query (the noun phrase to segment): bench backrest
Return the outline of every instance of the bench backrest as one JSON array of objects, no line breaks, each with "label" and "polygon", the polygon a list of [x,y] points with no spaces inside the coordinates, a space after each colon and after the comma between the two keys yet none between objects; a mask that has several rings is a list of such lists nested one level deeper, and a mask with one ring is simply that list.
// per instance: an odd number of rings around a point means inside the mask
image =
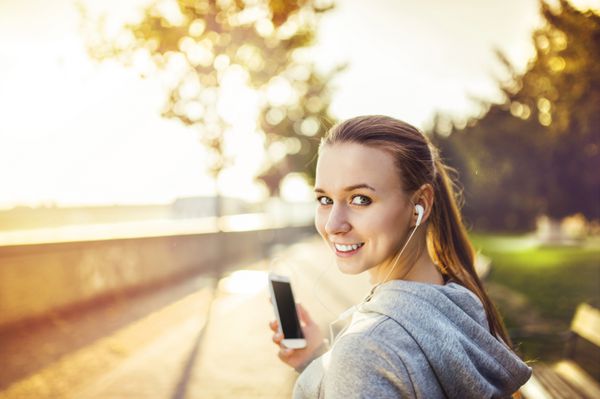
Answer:
[{"label": "bench backrest", "polygon": [[571,331],[597,346],[600,347],[600,310],[593,307],[585,303],[582,303],[577,307],[576,312],[571,324]]}]

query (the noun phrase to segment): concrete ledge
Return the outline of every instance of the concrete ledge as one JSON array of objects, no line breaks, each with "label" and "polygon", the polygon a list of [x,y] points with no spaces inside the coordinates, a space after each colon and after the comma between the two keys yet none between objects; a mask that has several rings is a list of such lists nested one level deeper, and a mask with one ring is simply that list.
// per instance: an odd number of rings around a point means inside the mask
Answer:
[{"label": "concrete ledge", "polygon": [[[217,221],[225,231],[217,231],[215,219],[195,224],[191,221],[175,221],[170,226],[163,220],[160,225],[142,224],[114,225],[112,230],[106,225],[99,229],[90,227],[87,232],[79,226],[80,236],[75,235],[76,230],[39,232],[30,235],[20,243],[15,239],[16,235],[0,237],[0,329],[29,320],[42,317],[50,312],[66,310],[108,296],[119,295],[138,289],[185,276],[203,273],[211,274],[216,273],[228,264],[243,259],[253,260],[265,256],[269,246],[278,243],[289,243],[315,231],[312,225],[283,226],[274,224],[257,216],[245,216],[246,220],[235,225],[235,219]],[[45,234],[46,242],[41,239]],[[136,230],[140,236],[134,236]]]}]

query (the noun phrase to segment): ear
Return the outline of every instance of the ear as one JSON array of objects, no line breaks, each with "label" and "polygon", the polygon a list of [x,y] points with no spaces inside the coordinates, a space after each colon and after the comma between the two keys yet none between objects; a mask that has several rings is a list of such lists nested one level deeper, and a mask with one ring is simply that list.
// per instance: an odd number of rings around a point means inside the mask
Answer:
[{"label": "ear", "polygon": [[[434,190],[431,184],[425,183],[414,193],[411,200],[414,205],[420,205],[423,207],[424,211],[420,224],[422,226],[428,219],[429,215],[430,215],[434,200]],[[415,209],[413,211],[412,228],[416,225],[418,214]]]}]

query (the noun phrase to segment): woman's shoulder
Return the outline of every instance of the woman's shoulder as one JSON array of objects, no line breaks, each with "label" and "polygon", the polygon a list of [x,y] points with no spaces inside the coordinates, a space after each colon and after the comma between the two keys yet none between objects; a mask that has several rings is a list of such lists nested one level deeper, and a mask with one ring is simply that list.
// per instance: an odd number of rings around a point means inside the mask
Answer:
[{"label": "woman's shoulder", "polygon": [[390,323],[389,318],[383,316],[366,319],[344,332],[336,341],[331,349],[326,367],[326,378],[323,385],[326,398],[328,393],[335,393],[335,397],[347,396],[354,397],[360,392],[360,397],[415,397],[413,385],[405,363],[404,357],[398,350],[398,346],[387,343],[382,333],[389,331]]},{"label": "woman's shoulder", "polygon": [[371,301],[361,304],[353,316],[351,323],[337,339],[344,342],[342,348],[351,355],[360,353],[360,350],[355,348],[366,342],[379,351],[391,351],[401,358],[406,354],[409,362],[422,347],[420,341],[430,342],[428,338],[437,337],[437,341],[461,340],[466,331],[479,330],[487,332],[487,321],[484,308],[478,298],[470,291],[461,285],[450,283],[443,286],[437,286],[422,284],[401,282],[388,285],[374,295]]},{"label": "woman's shoulder", "polygon": [[415,397],[415,390],[410,376],[404,363],[395,351],[384,342],[378,334],[381,330],[376,326],[386,326],[386,321],[381,318],[377,317],[362,321],[360,329],[348,330],[337,339],[329,351],[314,361],[305,369],[296,382],[294,390],[294,398],[321,398],[325,397],[346,398],[396,397],[411,398]]},{"label": "woman's shoulder", "polygon": [[382,328],[377,328],[359,331],[353,331],[345,333],[337,339],[331,349],[330,357],[332,364],[343,364],[354,370],[359,370],[364,367],[371,369],[378,363],[383,366],[397,368],[404,370],[404,361],[397,350],[397,346],[385,341],[383,332],[386,331],[386,326],[387,320],[380,320],[377,326]]},{"label": "woman's shoulder", "polygon": [[353,316],[350,324],[340,335],[335,342],[345,340],[345,347],[349,347],[351,343],[359,345],[363,342],[369,341],[373,344],[379,343],[384,344],[389,341],[390,336],[398,337],[403,331],[394,320],[385,314],[373,312],[365,312],[359,309]]},{"label": "woman's shoulder", "polygon": [[454,282],[443,285],[424,284],[416,282],[395,280],[382,285],[376,292],[371,301],[363,304],[362,309],[367,312],[372,312],[387,315],[403,326],[416,322],[420,324],[428,321],[439,320],[449,322],[456,327],[456,319],[475,323],[487,329],[487,318],[482,304],[475,294],[466,288]]},{"label": "woman's shoulder", "polygon": [[396,363],[401,364],[409,361],[419,349],[414,340],[406,329],[395,320],[387,315],[378,313],[360,311],[355,313],[351,323],[336,340],[333,346],[335,356],[354,357],[358,360],[372,356],[385,359],[387,363]]}]

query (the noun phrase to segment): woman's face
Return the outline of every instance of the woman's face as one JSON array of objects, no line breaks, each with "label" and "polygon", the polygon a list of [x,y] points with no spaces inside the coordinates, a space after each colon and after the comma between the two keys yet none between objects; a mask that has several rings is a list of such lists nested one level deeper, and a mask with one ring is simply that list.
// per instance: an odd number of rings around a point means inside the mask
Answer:
[{"label": "woman's face", "polygon": [[317,230],[335,254],[337,266],[343,273],[356,274],[368,270],[376,276],[379,268],[390,264],[402,245],[406,236],[413,211],[408,198],[404,192],[392,156],[383,150],[356,143],[343,143],[324,146],[321,150],[316,169],[315,193],[318,201],[315,222]]}]

